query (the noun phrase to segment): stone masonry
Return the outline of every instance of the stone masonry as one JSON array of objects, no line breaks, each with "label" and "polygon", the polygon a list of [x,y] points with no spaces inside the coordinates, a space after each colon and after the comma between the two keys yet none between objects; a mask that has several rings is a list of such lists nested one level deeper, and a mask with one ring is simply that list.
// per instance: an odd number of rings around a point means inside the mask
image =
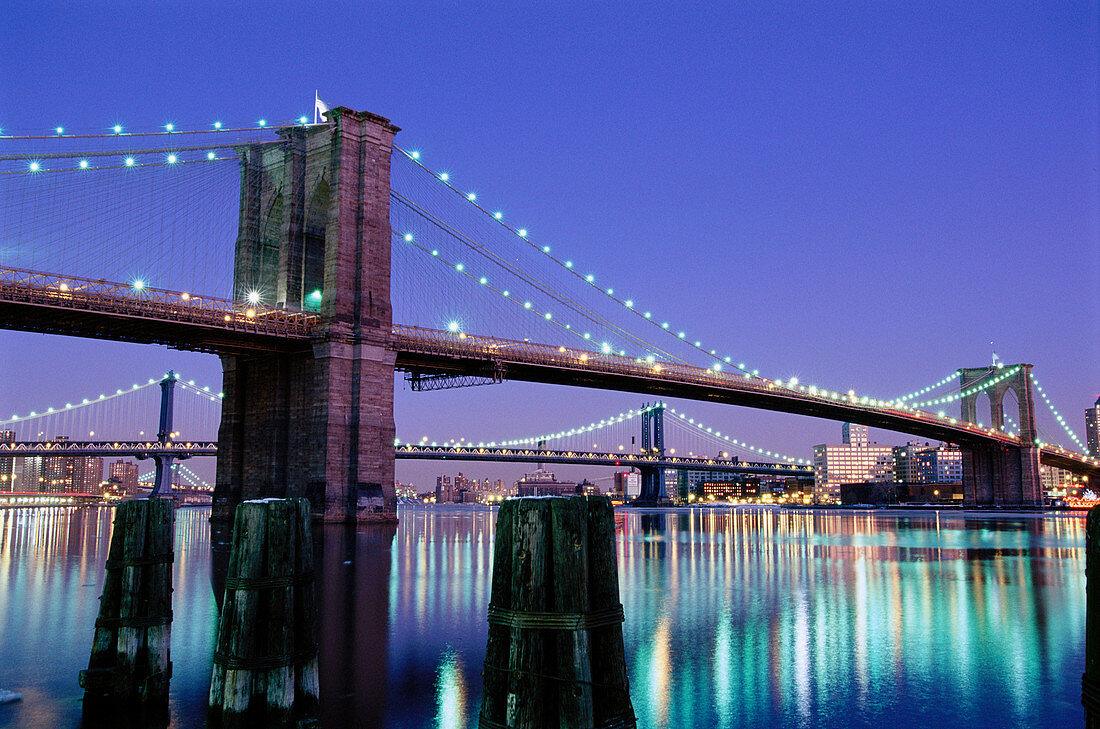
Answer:
[{"label": "stone masonry", "polygon": [[389,187],[391,144],[398,129],[383,117],[338,106],[327,114],[329,124],[283,129],[280,141],[240,149],[242,172],[239,231],[235,252],[234,297],[243,301],[254,291],[264,302],[318,313],[323,321],[307,351],[247,356],[222,356],[224,394],[213,520],[230,520],[239,501],[260,497],[304,496],[310,499],[316,520],[333,521],[395,521],[393,383],[395,353],[387,347],[391,334]]},{"label": "stone masonry", "polygon": [[[998,382],[984,391],[988,395],[990,406],[990,423],[999,430],[1004,428],[1004,396],[1010,390],[1014,392],[1019,406],[1018,420],[1022,447],[992,445],[961,445],[963,464],[964,506],[1040,506],[1042,497],[1039,466],[1040,448],[1035,444],[1036,432],[1033,396],[1031,386],[1031,364],[1021,364],[1017,373]],[[1002,375],[1009,367],[960,368],[960,388],[964,391],[978,387]],[[981,393],[976,392],[961,398],[961,419],[977,423],[977,401]]]}]

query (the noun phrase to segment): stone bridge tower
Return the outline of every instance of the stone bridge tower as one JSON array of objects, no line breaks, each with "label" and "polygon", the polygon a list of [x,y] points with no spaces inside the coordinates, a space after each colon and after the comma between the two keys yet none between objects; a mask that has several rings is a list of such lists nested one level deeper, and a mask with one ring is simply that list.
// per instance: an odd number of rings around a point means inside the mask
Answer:
[{"label": "stone bridge tower", "polygon": [[310,499],[316,519],[328,521],[395,521],[393,383],[395,354],[387,347],[391,336],[389,183],[392,140],[398,128],[382,117],[341,107],[329,111],[327,124],[283,129],[279,140],[240,148],[242,176],[239,227],[234,266],[234,298],[245,302],[251,296],[267,304],[317,313],[322,322],[306,350],[222,357],[224,395],[212,520],[230,520],[239,501],[268,496],[304,496]]},{"label": "stone bridge tower", "polygon": [[[1031,380],[1032,364],[959,369],[960,388],[963,392],[980,387],[1002,376],[1013,367],[1018,368],[1016,373],[997,382],[984,391],[988,394],[990,405],[990,423],[994,428],[1004,429],[1004,395],[1011,390],[1017,398],[1021,446],[980,445],[962,446],[964,497],[964,504],[974,506],[996,506],[1041,505],[1042,494],[1039,465],[1040,448],[1036,445],[1036,431]],[[961,397],[961,419],[978,423],[977,409],[978,391]]]}]

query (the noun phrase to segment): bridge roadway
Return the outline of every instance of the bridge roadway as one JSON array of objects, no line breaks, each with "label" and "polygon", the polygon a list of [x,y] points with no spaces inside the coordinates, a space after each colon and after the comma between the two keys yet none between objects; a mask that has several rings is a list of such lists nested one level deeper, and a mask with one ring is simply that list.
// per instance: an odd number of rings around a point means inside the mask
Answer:
[{"label": "bridge roadway", "polygon": [[[1020,446],[1019,438],[997,430],[892,403],[746,376],[738,371],[720,371],[681,364],[659,363],[571,348],[395,325],[391,342],[399,371],[467,375],[593,388],[724,403],[856,423],[964,445],[994,444],[1009,447]],[[311,332],[319,320],[316,315],[172,291],[9,268],[0,268],[0,328],[167,345],[181,349],[227,354],[305,350],[311,346]],[[1054,446],[1041,447],[1041,463],[1100,478],[1100,460]]]},{"label": "bridge roadway", "polygon": [[[408,444],[395,446],[394,455],[398,459],[571,464],[617,467],[644,467],[697,470],[730,473],[813,477],[812,466],[696,457],[659,456],[655,454],[634,454],[497,447],[455,446],[435,446]],[[75,441],[0,442],[0,457],[70,457],[83,456],[148,458],[154,456],[171,456],[178,459],[218,455],[216,442]]]}]

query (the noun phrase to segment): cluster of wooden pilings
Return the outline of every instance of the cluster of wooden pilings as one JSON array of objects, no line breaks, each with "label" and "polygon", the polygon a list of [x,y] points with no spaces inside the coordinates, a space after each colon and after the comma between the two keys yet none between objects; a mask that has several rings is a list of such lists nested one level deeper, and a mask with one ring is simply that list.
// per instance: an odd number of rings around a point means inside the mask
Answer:
[{"label": "cluster of wooden pilings", "polygon": [[267,499],[244,502],[237,507],[209,695],[210,726],[233,727],[253,726],[280,727],[311,724],[317,715],[318,677],[311,513],[308,499]]},{"label": "cluster of wooden pilings", "polygon": [[634,727],[636,723],[629,696],[622,634],[623,608],[619,602],[613,510],[607,497],[523,498],[503,501],[497,517],[487,648],[483,674],[484,691],[479,723],[481,729],[533,729],[569,727],[606,729]]},{"label": "cluster of wooden pilings", "polygon": [[174,502],[165,498],[121,503],[116,510],[105,576],[88,669],[80,672],[79,683],[85,689],[84,711],[91,714],[112,712],[122,706],[138,707],[147,712],[166,710],[170,675],[171,591],[175,511]]}]

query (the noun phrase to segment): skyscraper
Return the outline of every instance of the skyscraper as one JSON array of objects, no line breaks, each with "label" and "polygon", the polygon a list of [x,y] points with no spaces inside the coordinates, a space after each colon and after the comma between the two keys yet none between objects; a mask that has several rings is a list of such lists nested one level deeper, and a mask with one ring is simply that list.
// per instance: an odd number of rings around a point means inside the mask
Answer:
[{"label": "skyscraper", "polygon": [[[15,490],[15,458],[0,458],[0,492],[10,492]],[[11,430],[0,430],[0,443],[10,443],[15,441],[15,432]]]},{"label": "skyscraper", "polygon": [[1085,411],[1086,433],[1086,445],[1090,454],[1094,457],[1100,455],[1100,397],[1098,397],[1094,405]]},{"label": "skyscraper", "polygon": [[842,429],[843,444],[823,444],[814,446],[814,500],[819,503],[835,503],[840,501],[842,484],[874,482],[892,482],[894,478],[894,450],[892,446],[869,443],[867,426],[845,423]]}]

